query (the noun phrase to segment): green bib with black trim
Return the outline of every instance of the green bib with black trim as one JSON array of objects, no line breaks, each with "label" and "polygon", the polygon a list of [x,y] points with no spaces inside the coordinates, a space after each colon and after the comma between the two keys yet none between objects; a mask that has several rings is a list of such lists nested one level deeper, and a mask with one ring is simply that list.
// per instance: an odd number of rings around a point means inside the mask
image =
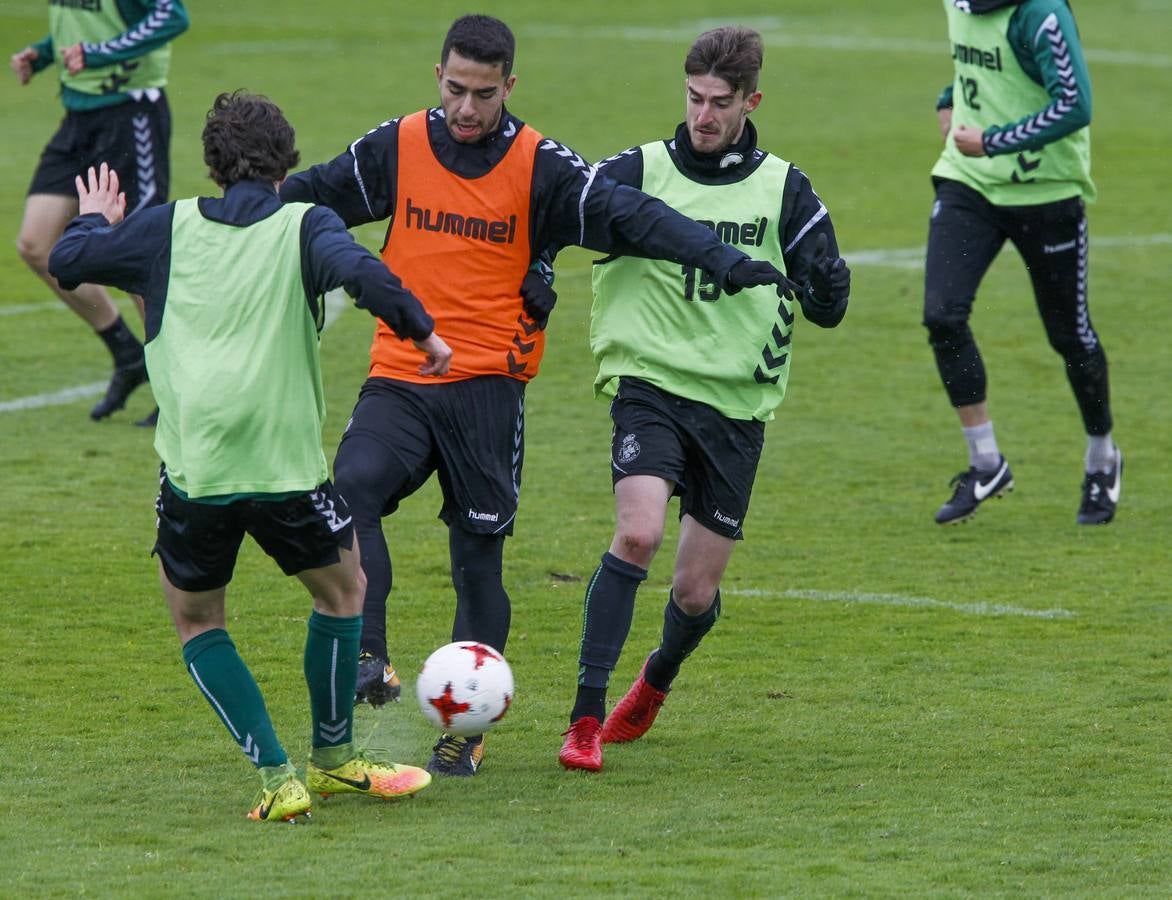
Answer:
[{"label": "green bib with black trim", "polygon": [[[1017,9],[1016,5],[982,15],[967,14],[956,8],[952,0],[944,0],[954,61],[953,126],[964,124],[982,131],[1017,121],[1032,111],[1041,111],[1053,101],[1048,92],[1023,70],[1008,39],[1009,23]],[[1082,128],[1039,149],[991,156],[969,157],[959,152],[950,134],[931,174],[965,183],[997,205],[1035,205],[1080,196],[1090,202],[1096,195],[1090,172],[1090,128]]]},{"label": "green bib with black trim", "polygon": [[[93,95],[123,94],[133,91],[166,86],[171,53],[170,43],[134,59],[92,69],[84,67],[78,74],[69,74],[62,65],[60,77],[64,87],[81,93]],[[51,5],[49,12],[50,32],[55,50],[59,54],[62,49],[80,43],[100,44],[126,31],[130,25],[122,17],[115,2],[107,0],[99,3],[80,6]]]},{"label": "green bib with black trim", "polygon": [[[712,406],[731,419],[768,421],[784,396],[789,373],[791,332],[794,319],[791,301],[780,299],[771,285],[747,289],[727,296],[707,272],[667,261],[624,256],[597,262],[592,273],[594,298],[589,341],[598,369],[594,384],[596,393],[614,395],[620,376],[638,377],[671,393]],[[785,272],[779,236],[782,195],[791,164],[770,154],[743,181],[721,185],[704,185],[689,178],[677,168],[662,140],[642,146],[644,192],[661,199],[683,214],[714,229],[718,237],[754,258],[768,261]]]},{"label": "green bib with black trim", "polygon": [[287,203],[267,218],[245,228],[204,219],[195,199],[175,202],[169,282],[159,333],[145,346],[152,390],[161,410],[154,443],[173,484],[192,499],[225,494],[265,494],[310,490],[329,476],[320,438],[325,412],[318,346],[319,322],[315,322],[302,285],[300,240],[301,222],[311,204]]}]

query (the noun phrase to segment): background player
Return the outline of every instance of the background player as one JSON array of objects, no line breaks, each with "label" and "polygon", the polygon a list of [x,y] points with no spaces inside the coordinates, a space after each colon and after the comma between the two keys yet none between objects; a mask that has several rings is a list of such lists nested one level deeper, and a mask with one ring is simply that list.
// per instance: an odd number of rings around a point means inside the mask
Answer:
[{"label": "background player", "polygon": [[958,415],[969,451],[969,468],[953,478],[954,494],[935,514],[938,524],[953,524],[969,519],[982,501],[1013,489],[1013,474],[998,445],[988,411],[985,367],[968,324],[978,284],[1008,238],[1025,261],[1037,304],[1051,346],[1063,359],[1087,435],[1079,524],[1105,524],[1113,519],[1121,491],[1122,455],[1113,441],[1107,359],[1089,316],[1087,296],[1088,243],[1085,204],[1096,197],[1090,173],[1090,83],[1076,25],[1066,0],[944,0],[956,79],[942,94],[937,107],[945,149],[932,171],[936,192],[929,231],[925,284],[924,321],[943,384]]},{"label": "background player", "polygon": [[[595,391],[612,396],[612,467],[617,521],[614,537],[586,591],[577,696],[559,759],[567,768],[597,771],[602,767],[602,742],[638,739],[651,726],[682,663],[714,625],[720,612],[720,582],[743,527],[767,422],[783,399],[788,378],[793,304],[760,287],[730,300],[719,282],[690,266],[614,255],[595,266],[590,345],[598,365]],[[694,42],[684,62],[686,115],[672,138],[628,150],[601,163],[599,169],[617,182],[638,187],[725,235],[739,248],[778,267],[806,288],[798,293],[804,317],[823,327],[835,327],[846,313],[850,279],[826,209],[799,168],[760,148],[750,116],[762,99],[757,84],[764,51],[758,32],[729,26],[705,32]],[[680,496],[680,533],[671,592],[664,611],[663,640],[632,687],[603,724],[607,685],[630,629],[636,593],[662,541],[666,508],[672,495]]]},{"label": "background player", "polygon": [[[120,185],[127,198],[127,214],[167,201],[170,180],[169,159],[171,120],[165,91],[171,56],[170,42],[188,28],[189,20],[182,0],[119,0],[105,3],[52,3],[49,9],[50,35],[12,55],[10,65],[22,85],[55,62],[60,62],[61,99],[67,113],[45,149],[30,185],[17,245],[22,259],[69,307],[95,330],[113,356],[115,369],[104,397],[91,409],[90,418],[101,420],[124,406],[130,393],[147,379],[142,345],[124,322],[103,286],[82,283],[72,290],[63,289],[46,268],[50,249],[79,209],[74,178],[103,161],[121,175]],[[154,414],[136,424],[154,425]]]},{"label": "background player", "polygon": [[354,243],[332,211],[303,204],[281,205],[275,188],[298,158],[292,128],[275,105],[263,98],[239,93],[217,97],[203,132],[204,159],[224,198],[197,198],[147,209],[120,223],[126,202],[113,172],[89,173],[88,188],[77,179],[81,211],[52,251],[49,270],[68,288],[86,279],[143,295],[146,306],[146,357],[161,410],[154,444],[163,462],[157,504],[159,573],[189,673],[262,778],[262,796],[249,817],[262,820],[290,819],[309,811],[309,796],[278,740],[260,691],[226,631],[225,596],[242,538],[247,531],[288,575],[297,575],[314,598],[303,659],[313,725],[308,786],[323,793],[354,791],[383,798],[416,792],[431,781],[423,769],[386,763],[357,749],[352,740],[352,717],[364,583],[348,509],[329,481],[320,435],[325,411],[318,351],[323,292],[341,286],[396,333],[413,339],[418,372],[438,377],[448,369],[451,353],[420,304],[377,259]]}]

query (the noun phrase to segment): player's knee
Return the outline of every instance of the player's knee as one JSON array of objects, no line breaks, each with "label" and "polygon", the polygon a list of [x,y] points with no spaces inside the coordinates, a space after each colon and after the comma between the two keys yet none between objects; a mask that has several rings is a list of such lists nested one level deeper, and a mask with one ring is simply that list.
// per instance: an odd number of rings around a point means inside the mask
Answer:
[{"label": "player's knee", "polygon": [[616,535],[616,543],[619,557],[644,568],[648,568],[656,553],[662,541],[663,534],[662,530],[651,527],[632,527],[628,526],[620,529]]},{"label": "player's knee", "polygon": [[966,344],[971,338],[971,333],[966,319],[958,315],[926,310],[922,325],[927,329],[929,342],[933,348],[944,350],[953,350]]},{"label": "player's knee", "polygon": [[715,601],[718,584],[708,579],[698,578],[687,579],[672,583],[672,598],[674,602],[685,615],[692,617],[698,616],[708,611]]},{"label": "player's knee", "polygon": [[381,514],[381,506],[375,497],[381,493],[378,489],[378,471],[361,455],[356,454],[347,456],[340,454],[335,461],[335,488],[345,499],[352,513],[358,521],[365,522],[378,519]]},{"label": "player's knee", "polygon": [[1088,347],[1084,337],[1076,333],[1066,333],[1052,332],[1047,335],[1049,343],[1053,350],[1063,358],[1069,366],[1087,367],[1093,365],[1102,354],[1096,340]]},{"label": "player's knee", "polygon": [[16,249],[23,261],[31,268],[40,273],[47,273],[48,267],[48,258],[51,247],[34,238],[21,234],[16,240]]}]

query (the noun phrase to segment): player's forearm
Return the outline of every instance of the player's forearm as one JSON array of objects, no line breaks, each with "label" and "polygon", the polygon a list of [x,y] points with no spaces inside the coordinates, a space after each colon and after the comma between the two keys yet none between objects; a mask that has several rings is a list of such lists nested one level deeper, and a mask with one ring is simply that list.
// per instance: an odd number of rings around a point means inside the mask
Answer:
[{"label": "player's forearm", "polygon": [[48,261],[49,272],[65,290],[74,290],[82,283],[110,284],[103,264],[109,257],[103,237],[109,234],[112,227],[104,215],[93,213],[75,218],[67,227],[52,249]]},{"label": "player's forearm", "polygon": [[140,57],[159,49],[188,29],[190,22],[186,9],[180,0],[158,0],[150,5],[150,11],[136,21],[125,31],[104,41],[83,44],[86,68],[97,68]]},{"label": "player's forearm", "polygon": [[1019,62],[1029,75],[1044,86],[1051,99],[1047,106],[1006,125],[989,128],[983,134],[984,150],[989,155],[1000,155],[1027,150],[1038,150],[1088,125],[1091,121],[1092,103],[1090,80],[1074,20],[1066,8],[1054,13],[1027,6],[1022,8],[1021,19],[1015,19],[1011,35],[1021,32],[1020,43],[1028,43],[1030,50],[1018,52]]},{"label": "player's forearm", "polygon": [[355,299],[356,306],[367,310],[387,324],[401,338],[424,340],[434,331],[434,321],[414,294],[402,287],[400,280],[374,257],[370,256],[346,279],[345,288]]},{"label": "player's forearm", "polygon": [[627,186],[611,182],[599,186],[586,201],[586,246],[596,250],[666,260],[697,267],[713,273],[720,279],[737,263],[747,258],[745,254],[720,241],[712,230],[677,212],[662,201]]}]

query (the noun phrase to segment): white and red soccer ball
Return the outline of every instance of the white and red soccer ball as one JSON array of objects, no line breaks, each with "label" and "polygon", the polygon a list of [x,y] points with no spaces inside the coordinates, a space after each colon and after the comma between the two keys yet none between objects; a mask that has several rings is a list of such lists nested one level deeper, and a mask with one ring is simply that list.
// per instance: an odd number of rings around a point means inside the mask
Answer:
[{"label": "white and red soccer ball", "polygon": [[486,644],[470,641],[449,643],[435,651],[426,660],[416,682],[416,692],[420,706],[426,718],[445,733],[460,736],[470,736],[484,733],[503,717],[510,706],[514,692],[514,682],[511,670],[503,655]]}]

